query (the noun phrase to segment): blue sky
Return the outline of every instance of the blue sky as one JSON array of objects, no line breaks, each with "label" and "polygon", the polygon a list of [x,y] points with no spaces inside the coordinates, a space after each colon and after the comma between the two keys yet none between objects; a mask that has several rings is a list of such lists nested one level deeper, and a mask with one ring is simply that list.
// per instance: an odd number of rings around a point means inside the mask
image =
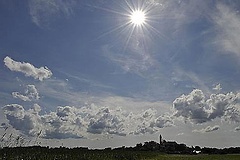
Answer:
[{"label": "blue sky", "polygon": [[[148,0],[144,1],[136,0],[123,0],[119,1],[109,0],[96,1],[92,0],[25,0],[20,2],[15,0],[1,0],[0,5],[0,88],[0,100],[1,108],[0,112],[1,134],[13,132],[29,140],[38,137],[42,144],[55,146],[63,144],[67,146],[76,146],[80,143],[86,146],[99,148],[109,146],[133,145],[148,140],[157,140],[160,133],[167,139],[185,143],[189,145],[213,146],[217,147],[234,146],[239,145],[240,125],[240,82],[239,62],[240,58],[239,35],[240,17],[239,13],[240,3],[236,0],[211,0],[207,1],[187,0]],[[141,26],[131,23],[131,13],[137,10],[142,10],[145,15],[145,22]]]}]

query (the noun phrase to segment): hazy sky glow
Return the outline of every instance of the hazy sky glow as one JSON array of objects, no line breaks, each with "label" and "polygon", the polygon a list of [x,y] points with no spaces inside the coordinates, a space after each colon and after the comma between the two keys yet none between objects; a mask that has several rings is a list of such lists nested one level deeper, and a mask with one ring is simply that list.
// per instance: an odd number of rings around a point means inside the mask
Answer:
[{"label": "hazy sky glow", "polygon": [[115,147],[124,145],[131,146],[141,142],[152,140],[158,141],[159,133],[167,140],[173,140],[190,145],[221,147],[236,146],[240,144],[240,71],[240,37],[240,2],[236,0],[132,0],[70,0],[66,1],[62,0],[0,0],[0,65],[0,108],[0,135],[14,133],[15,136],[20,135],[26,139],[33,140],[27,145],[34,145],[37,136],[42,145],[57,146],[61,145],[70,146],[87,146],[91,148]]}]

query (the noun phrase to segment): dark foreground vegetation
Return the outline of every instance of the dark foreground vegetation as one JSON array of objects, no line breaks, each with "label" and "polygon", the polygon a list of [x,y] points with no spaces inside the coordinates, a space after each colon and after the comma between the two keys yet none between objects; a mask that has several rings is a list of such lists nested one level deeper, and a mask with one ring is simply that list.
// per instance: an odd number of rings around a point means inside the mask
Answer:
[{"label": "dark foreground vegetation", "polygon": [[240,160],[240,147],[220,149],[214,148],[202,148],[198,146],[194,147],[188,147],[184,144],[179,144],[175,142],[167,142],[165,141],[160,144],[152,141],[142,144],[138,144],[134,147],[123,147],[111,149],[112,148],[107,148],[100,150],[95,149],[95,150],[90,149],[81,147],[79,148],[67,148],[63,147],[57,148],[53,148],[37,146],[21,147],[5,147],[0,149],[0,160],[199,160],[197,159],[204,160],[216,160],[220,159],[229,160]]},{"label": "dark foreground vegetation", "polygon": [[168,154],[155,151],[138,151],[134,150],[116,149],[93,150],[89,150],[85,148],[75,148],[71,149],[65,148],[59,147],[61,148],[57,148],[39,147],[36,146],[32,147],[25,147],[5,148],[1,149],[0,154],[1,152],[0,160],[200,160],[224,160],[240,160],[240,155],[231,154],[223,155],[215,154],[211,155],[201,154],[197,155],[175,154]]}]

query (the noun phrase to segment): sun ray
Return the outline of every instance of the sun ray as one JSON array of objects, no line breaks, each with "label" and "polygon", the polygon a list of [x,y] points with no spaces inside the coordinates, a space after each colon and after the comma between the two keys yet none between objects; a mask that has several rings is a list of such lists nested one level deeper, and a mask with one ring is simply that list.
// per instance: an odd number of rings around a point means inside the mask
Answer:
[{"label": "sun ray", "polygon": [[106,8],[94,5],[95,6],[87,5],[86,6],[95,8],[101,10],[112,13],[124,16],[126,16],[126,14],[122,12],[111,9]]},{"label": "sun ray", "polygon": [[156,36],[157,34],[159,38],[163,39],[164,38],[170,40],[169,37],[165,36],[164,34],[160,32],[152,26],[148,24],[146,24],[148,28],[152,30],[152,31],[156,33]]},{"label": "sun ray", "polygon": [[113,29],[111,29],[108,31],[102,34],[98,37],[94,40],[102,39],[101,38],[110,34],[121,29],[121,28],[125,29],[123,28],[127,28],[125,27],[129,25],[129,22],[127,22],[123,24],[122,25],[113,27]]},{"label": "sun ray", "polygon": [[[130,9],[130,13],[131,12],[135,10],[133,7],[135,6],[128,4],[130,3],[126,0],[125,1],[125,3],[128,5],[126,6]],[[128,9],[128,11],[129,11],[129,10]]]},{"label": "sun ray", "polygon": [[130,40],[130,38],[131,38],[135,28],[134,26],[130,31],[130,33],[128,37],[124,46],[124,48],[123,52],[125,52],[126,49]]},{"label": "sun ray", "polygon": [[[167,18],[161,14],[161,10],[159,10],[162,5],[158,6],[154,5],[154,3],[147,3],[146,1],[138,0],[125,0],[118,3],[113,2],[116,7],[108,8],[98,7],[94,7],[113,14],[112,15],[115,19],[116,25],[108,30],[96,39],[100,39],[105,36],[111,34],[115,33],[117,34],[116,38],[111,40],[113,45],[114,46],[120,43],[124,44],[122,48],[120,47],[121,52],[125,53],[129,46],[130,47],[130,43],[137,43],[137,41],[142,41],[141,43],[145,46],[153,41],[157,37],[168,41],[172,40],[158,29],[159,22],[159,18]],[[147,49],[144,46],[143,50]]]}]

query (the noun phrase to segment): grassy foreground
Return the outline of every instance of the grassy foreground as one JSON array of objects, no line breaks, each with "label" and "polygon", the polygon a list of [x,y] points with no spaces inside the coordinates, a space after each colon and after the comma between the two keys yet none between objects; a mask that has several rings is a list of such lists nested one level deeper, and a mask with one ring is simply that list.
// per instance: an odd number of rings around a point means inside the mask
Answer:
[{"label": "grassy foreground", "polygon": [[27,148],[23,148],[1,149],[0,152],[0,160],[23,160],[21,159],[28,160],[83,160],[240,160],[240,155],[182,155],[164,154],[159,152],[143,151],[125,151],[117,150],[119,151],[107,150],[83,150],[73,149],[69,150],[65,149],[51,149]]},{"label": "grassy foreground", "polygon": [[147,160],[238,160],[240,159],[240,155],[160,155],[154,158],[150,159]]}]

